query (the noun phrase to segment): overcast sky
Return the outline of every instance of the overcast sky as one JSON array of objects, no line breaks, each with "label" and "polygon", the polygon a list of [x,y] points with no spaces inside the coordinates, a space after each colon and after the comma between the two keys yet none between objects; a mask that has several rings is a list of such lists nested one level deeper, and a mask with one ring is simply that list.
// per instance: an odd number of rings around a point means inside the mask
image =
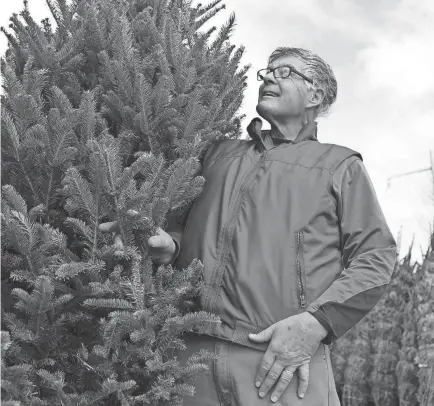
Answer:
[{"label": "overcast sky", "polygon": [[[431,170],[393,179],[388,190],[387,180],[389,176],[431,167],[430,150],[434,151],[434,132],[429,123],[434,117],[434,1],[394,0],[305,0],[301,1],[291,0],[229,0],[223,3],[228,7],[212,20],[212,24],[219,26],[229,17],[230,12],[235,12],[237,25],[232,36],[232,43],[245,45],[246,50],[242,63],[252,65],[241,113],[246,114],[245,126],[257,114],[255,109],[259,84],[255,77],[257,70],[266,66],[269,54],[278,46],[301,47],[315,52],[331,65],[338,82],[338,96],[329,116],[318,120],[318,139],[322,142],[343,145],[361,152],[389,226],[395,238],[402,226],[401,256],[407,252],[414,234],[415,238],[413,258],[420,261],[422,249],[425,253],[434,218],[434,182]],[[8,26],[8,16],[21,9],[21,1],[8,1],[1,4],[0,26]],[[37,22],[50,14],[44,0],[29,0],[29,8]],[[0,53],[4,56],[6,41],[3,35],[0,40]]]}]

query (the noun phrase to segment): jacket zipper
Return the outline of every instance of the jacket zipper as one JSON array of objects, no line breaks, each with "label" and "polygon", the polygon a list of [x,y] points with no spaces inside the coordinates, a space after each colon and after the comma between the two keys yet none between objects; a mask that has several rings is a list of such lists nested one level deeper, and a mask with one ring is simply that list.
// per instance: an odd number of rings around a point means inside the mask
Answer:
[{"label": "jacket zipper", "polygon": [[217,300],[219,296],[219,287],[221,284],[223,277],[223,272],[219,272],[220,268],[224,266],[229,250],[227,249],[230,245],[232,238],[235,221],[238,215],[245,192],[250,184],[253,177],[262,163],[268,151],[264,150],[259,159],[247,175],[240,186],[238,195],[237,196],[231,216],[225,226],[223,238],[221,254],[213,274],[213,282],[211,288],[210,294],[207,299],[208,306],[205,305],[205,310],[212,312],[216,310]]},{"label": "jacket zipper", "polygon": [[296,254],[297,274],[298,278],[299,294],[299,299],[300,305],[302,308],[306,307],[305,287],[304,282],[303,271],[301,262],[300,257],[300,249],[302,245],[302,240],[301,242],[302,235],[302,231],[298,231],[297,234],[297,250]]}]

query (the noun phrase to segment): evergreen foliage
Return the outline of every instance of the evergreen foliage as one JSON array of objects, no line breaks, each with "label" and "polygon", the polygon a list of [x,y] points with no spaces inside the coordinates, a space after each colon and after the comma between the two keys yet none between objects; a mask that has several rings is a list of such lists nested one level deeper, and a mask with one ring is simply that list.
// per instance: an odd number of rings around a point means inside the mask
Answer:
[{"label": "evergreen foliage", "polygon": [[[242,116],[236,115],[242,100],[248,66],[238,69],[244,48],[231,45],[228,40],[235,24],[234,16],[217,32],[215,27],[201,32],[202,26],[224,7],[219,0],[194,7],[186,0],[46,0],[56,24],[53,30],[48,18],[37,24],[29,13],[26,1],[22,13],[11,17],[10,32],[2,27],[10,46],[1,62],[4,94],[2,98],[2,336],[2,399],[5,405],[175,405],[194,393],[194,376],[206,370],[213,355],[204,351],[192,356],[186,365],[179,365],[172,350],[185,348],[181,334],[190,331],[202,331],[219,320],[215,315],[196,310],[195,300],[203,287],[202,280],[203,265],[196,259],[185,269],[153,264],[147,251],[147,240],[160,227],[166,230],[182,226],[195,199],[202,192],[201,160],[214,139],[240,137]],[[116,220],[125,246],[121,249],[113,244],[112,237],[98,230],[98,224]],[[133,220],[127,214],[133,209],[140,214]]]},{"label": "evergreen foliage", "polygon": [[431,249],[426,256],[418,275],[416,287],[416,296],[415,304],[417,317],[416,324],[418,347],[416,358],[419,368],[417,375],[420,384],[418,390],[417,397],[421,406],[430,405],[434,404],[434,306],[434,233],[431,239]]},{"label": "evergreen foliage", "polygon": [[411,262],[412,245],[408,253],[401,261],[397,261],[391,281],[385,294],[375,308],[359,323],[333,344],[331,354],[337,389],[343,406],[429,406],[434,405],[434,233],[421,264]]},{"label": "evergreen foliage", "polygon": [[369,373],[370,367],[369,361],[366,357],[366,353],[370,351],[370,344],[368,333],[358,324],[354,329],[354,334],[353,339],[351,342],[351,351],[348,353],[346,366],[343,372],[343,380],[342,397],[343,403],[349,406],[352,406],[368,404],[370,397],[369,388],[366,381],[360,379],[360,375],[366,376]]}]

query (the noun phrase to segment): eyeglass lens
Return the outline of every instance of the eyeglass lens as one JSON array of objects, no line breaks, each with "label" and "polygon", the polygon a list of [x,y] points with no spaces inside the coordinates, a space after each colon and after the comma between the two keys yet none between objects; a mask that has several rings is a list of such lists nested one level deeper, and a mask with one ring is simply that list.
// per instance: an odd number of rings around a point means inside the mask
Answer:
[{"label": "eyeglass lens", "polygon": [[[282,66],[273,70],[273,74],[275,78],[284,78],[288,77],[291,73],[291,68],[288,66]],[[265,75],[266,75],[272,70],[270,69],[262,69],[258,72],[257,76],[258,80],[264,80]]]}]

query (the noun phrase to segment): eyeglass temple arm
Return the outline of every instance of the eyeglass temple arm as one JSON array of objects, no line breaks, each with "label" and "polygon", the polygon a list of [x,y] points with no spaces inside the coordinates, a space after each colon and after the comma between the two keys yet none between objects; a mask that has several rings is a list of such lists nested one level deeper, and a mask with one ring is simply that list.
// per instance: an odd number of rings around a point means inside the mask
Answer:
[{"label": "eyeglass temple arm", "polygon": [[293,71],[309,82],[313,84],[313,80],[310,78],[306,76],[302,73],[292,68]]}]

